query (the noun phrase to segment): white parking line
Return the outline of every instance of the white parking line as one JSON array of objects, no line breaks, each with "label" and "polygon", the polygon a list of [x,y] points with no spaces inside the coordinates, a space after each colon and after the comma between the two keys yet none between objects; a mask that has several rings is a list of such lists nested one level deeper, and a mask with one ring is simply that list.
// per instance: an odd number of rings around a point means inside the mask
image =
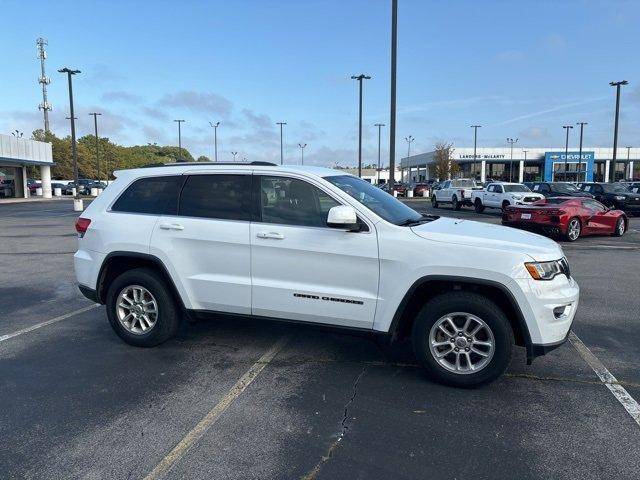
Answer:
[{"label": "white parking line", "polygon": [[18,336],[52,324],[66,319],[79,314],[90,310],[100,306],[99,304],[93,304],[88,306],[54,318],[34,325],[9,334],[7,334],[0,336],[0,343],[7,340]]},{"label": "white parking line", "polygon": [[636,401],[626,390],[601,362],[579,338],[572,331],[568,337],[574,347],[595,373],[621,404],[638,425],[640,426],[640,406]]},{"label": "white parking line", "polygon": [[154,480],[163,477],[171,468],[189,449],[193,444],[197,442],[218,419],[233,402],[255,379],[260,373],[273,359],[288,341],[288,336],[282,337],[247,370],[213,409],[209,411],[195,427],[185,435],[182,439],[145,478],[145,480]]}]

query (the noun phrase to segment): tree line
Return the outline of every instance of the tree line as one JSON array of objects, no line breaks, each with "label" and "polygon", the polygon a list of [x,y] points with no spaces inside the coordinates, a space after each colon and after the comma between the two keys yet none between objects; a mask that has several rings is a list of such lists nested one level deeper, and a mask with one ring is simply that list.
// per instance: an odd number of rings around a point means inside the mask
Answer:
[{"label": "tree line", "polygon": [[[96,137],[92,135],[86,135],[77,139],[77,157],[79,178],[103,179],[108,178],[113,179],[113,171],[117,170],[161,165],[178,161],[195,161],[188,149],[172,146],[162,146],[155,144],[128,146],[119,145],[113,142],[107,137],[98,137],[98,147],[100,162],[100,175],[98,175],[96,157]],[[51,143],[54,165],[52,169],[52,179],[73,179],[73,165],[71,141],[70,136],[60,138],[53,133],[38,129],[33,132],[32,136],[33,140]],[[39,167],[30,167],[29,177],[39,177]],[[210,161],[206,156],[200,156],[197,161]]]}]

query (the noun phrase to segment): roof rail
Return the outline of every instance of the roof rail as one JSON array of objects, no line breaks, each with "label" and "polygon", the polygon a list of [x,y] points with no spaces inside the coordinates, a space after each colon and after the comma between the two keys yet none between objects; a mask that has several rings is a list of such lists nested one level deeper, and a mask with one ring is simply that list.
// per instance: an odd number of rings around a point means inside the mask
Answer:
[{"label": "roof rail", "polygon": [[203,165],[214,165],[233,166],[242,165],[265,166],[278,166],[274,163],[263,161],[253,161],[251,162],[180,162],[168,163],[161,165],[166,167],[177,166]]}]

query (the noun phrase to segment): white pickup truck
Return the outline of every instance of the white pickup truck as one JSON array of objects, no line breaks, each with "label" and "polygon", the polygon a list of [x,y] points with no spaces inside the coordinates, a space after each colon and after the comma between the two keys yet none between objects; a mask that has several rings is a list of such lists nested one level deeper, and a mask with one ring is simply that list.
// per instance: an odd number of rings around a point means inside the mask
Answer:
[{"label": "white pickup truck", "polygon": [[504,209],[508,206],[513,205],[528,205],[545,197],[541,194],[532,192],[526,185],[518,183],[495,182],[487,185],[486,189],[479,191],[473,191],[471,199],[477,213],[483,212],[486,207]]},{"label": "white pickup truck", "polygon": [[473,206],[472,199],[472,190],[483,188],[477,184],[475,180],[471,179],[455,179],[445,181],[437,188],[433,190],[431,198],[433,208],[438,208],[440,204],[451,204],[454,210],[459,210],[463,206]]}]

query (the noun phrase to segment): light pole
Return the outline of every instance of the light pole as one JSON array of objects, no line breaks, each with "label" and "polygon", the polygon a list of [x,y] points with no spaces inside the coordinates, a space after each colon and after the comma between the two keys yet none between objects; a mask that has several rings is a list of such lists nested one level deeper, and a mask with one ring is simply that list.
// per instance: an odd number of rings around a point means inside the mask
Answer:
[{"label": "light pole", "polygon": [[518,139],[508,138],[507,139],[507,143],[509,143],[511,148],[510,161],[509,181],[511,182],[512,181],[513,161],[513,148],[514,144],[518,142]]},{"label": "light pole", "polygon": [[524,174],[524,170],[526,170],[526,166],[527,156],[528,150],[523,150],[524,157],[523,170],[522,176],[523,180],[523,182],[525,181]]},{"label": "light pole", "polygon": [[73,70],[66,67],[65,68],[59,69],[58,72],[67,74],[68,80],[68,84],[70,108],[71,135],[72,145],[72,154],[74,174],[74,181],[76,188],[76,199],[79,199],[78,178],[77,150],[75,128],[75,120],[73,102],[72,76],[76,74],[81,73],[80,70]]},{"label": "light pole", "polygon": [[22,138],[23,136],[23,132],[22,132],[17,129],[10,133],[15,137],[18,138]]},{"label": "light pole", "polygon": [[97,117],[101,115],[101,113],[93,112],[88,114],[94,117],[94,121],[95,143],[96,141],[95,148],[96,159],[97,171],[97,179],[99,183],[101,181],[100,174],[99,151],[99,140],[98,136]]},{"label": "light pole", "polygon": [[288,124],[285,122],[276,122],[276,124],[280,126],[280,154],[281,166],[283,163],[283,126]]},{"label": "light pole", "polygon": [[[582,154],[583,142],[583,136],[584,126],[587,125],[587,122],[579,122],[576,124],[580,126],[579,148],[578,172],[578,175],[580,175],[581,167]],[[587,181],[587,177],[586,172],[587,169],[585,165],[585,176],[584,181]]]},{"label": "light pole", "polygon": [[568,151],[569,131],[574,127],[570,125],[564,125],[562,128],[566,130],[565,154],[564,171],[564,180],[566,183],[568,176]]},{"label": "light pole", "polygon": [[398,7],[397,0],[392,0],[391,31],[391,57],[390,74],[391,78],[390,83],[390,131],[389,154],[389,174],[390,192],[392,192],[395,185],[394,171],[395,169],[395,154],[396,132],[396,97],[397,57],[397,13]]},{"label": "light pole", "polygon": [[358,176],[361,177],[362,175],[362,116],[363,94],[363,80],[367,79],[367,80],[372,78],[364,74],[361,74],[357,76],[351,76],[351,79],[357,80],[359,84],[359,115],[358,156]]},{"label": "light pole", "polygon": [[379,186],[380,182],[380,171],[381,149],[381,127],[385,126],[385,124],[380,123],[376,123],[374,126],[378,127],[378,152],[377,173],[377,183]]},{"label": "light pole", "polygon": [[473,125],[470,127],[474,129],[474,144],[473,163],[474,179],[476,178],[475,173],[476,169],[477,157],[477,129],[483,127],[480,125]]},{"label": "light pole", "polygon": [[178,123],[178,129],[179,149],[179,156],[177,160],[178,162],[182,162],[182,156],[181,137],[181,123],[185,122],[185,120],[179,119],[173,121]]},{"label": "light pole", "polygon": [[303,144],[299,143],[298,146],[300,147],[301,151],[301,165],[304,165],[304,148],[308,145],[305,143]]},{"label": "light pole", "polygon": [[[410,155],[410,151],[411,143],[416,139],[410,135],[407,137],[405,137],[405,141],[407,142],[408,146],[407,157],[411,156]],[[411,181],[411,169],[410,165],[408,169],[409,171],[409,181]]]},{"label": "light pole", "polygon": [[237,161],[236,160],[236,155],[239,153],[236,151],[232,151],[230,152],[233,156],[233,162]]},{"label": "light pole", "polygon": [[621,86],[629,84],[627,80],[616,82],[610,82],[610,86],[616,86],[616,104],[615,111],[614,132],[613,153],[612,164],[610,168],[610,181],[615,183],[615,174],[617,154],[618,128],[619,120],[620,98]]},{"label": "light pole", "polygon": [[217,162],[217,129],[220,123],[219,121],[215,123],[209,121],[210,126],[214,128],[214,162]]},{"label": "light pole", "polygon": [[[629,168],[630,164],[630,149],[633,147],[629,146],[628,146],[626,147],[627,151],[627,165],[626,165],[624,170],[626,171]],[[631,172],[631,179],[632,181],[633,173],[633,172]],[[623,175],[623,179],[624,181],[624,177]]]}]

